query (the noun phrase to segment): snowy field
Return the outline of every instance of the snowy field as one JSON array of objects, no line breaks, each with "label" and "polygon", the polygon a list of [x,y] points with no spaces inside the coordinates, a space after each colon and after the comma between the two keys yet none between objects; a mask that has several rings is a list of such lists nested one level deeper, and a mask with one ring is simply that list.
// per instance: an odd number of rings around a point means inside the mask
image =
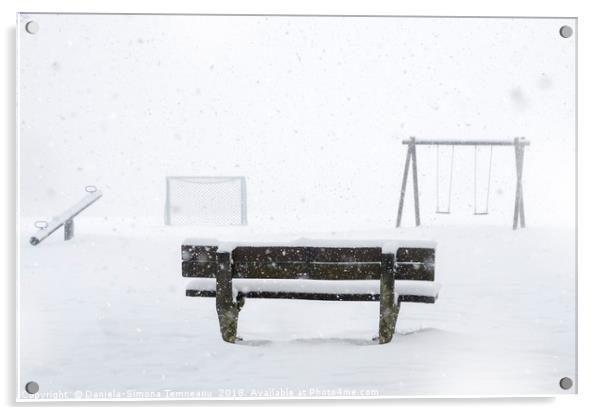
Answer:
[{"label": "snowy field", "polygon": [[41,386],[41,393],[56,393],[46,398],[114,398],[151,397],[312,396],[362,394],[385,396],[437,394],[486,395],[566,393],[557,386],[561,376],[575,377],[575,339],[574,241],[572,231],[531,228],[515,233],[508,227],[431,227],[316,235],[331,238],[437,239],[436,280],[443,284],[437,304],[403,304],[393,342],[376,346],[370,340],[378,331],[378,303],[277,300],[248,300],[240,315],[239,334],[245,341],[234,345],[221,341],[214,299],[184,297],[187,281],[180,274],[180,244],[185,237],[244,235],[247,241],[263,237],[251,229],[170,228],[125,221],[98,223],[82,219],[77,225],[75,239],[64,243],[61,235],[54,235],[35,248],[29,245],[26,231],[20,240],[21,266],[20,383],[35,379]]}]

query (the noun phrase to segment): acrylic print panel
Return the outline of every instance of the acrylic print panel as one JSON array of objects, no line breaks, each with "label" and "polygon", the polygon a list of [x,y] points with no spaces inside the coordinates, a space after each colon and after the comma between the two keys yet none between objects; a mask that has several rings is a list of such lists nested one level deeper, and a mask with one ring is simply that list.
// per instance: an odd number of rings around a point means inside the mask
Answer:
[{"label": "acrylic print panel", "polygon": [[[577,19],[273,16],[19,14],[17,23],[18,131],[18,399],[176,399],[262,397],[373,397],[431,395],[542,395],[576,393],[575,154]],[[245,215],[247,224],[165,225],[164,216],[167,208],[204,219],[203,212]],[[183,207],[166,197],[166,177],[197,177],[181,198]],[[222,187],[205,184],[226,177],[244,177],[245,188],[225,199]],[[397,221],[404,180],[404,203],[399,227]]]}]

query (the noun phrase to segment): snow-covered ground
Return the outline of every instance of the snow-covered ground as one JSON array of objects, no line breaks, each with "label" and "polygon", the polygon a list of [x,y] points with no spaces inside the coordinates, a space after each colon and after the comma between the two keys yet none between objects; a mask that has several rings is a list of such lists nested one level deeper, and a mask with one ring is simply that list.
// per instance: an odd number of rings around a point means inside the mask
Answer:
[{"label": "snow-covered ground", "polygon": [[117,220],[96,221],[83,218],[76,222],[75,239],[65,243],[59,233],[35,247],[28,245],[29,232],[24,227],[20,239],[20,302],[19,391],[24,383],[33,379],[40,384],[40,398],[90,398],[310,396],[361,394],[385,396],[398,395],[491,395],[573,393],[559,389],[558,380],[565,375],[575,379],[575,266],[573,231],[547,228],[529,228],[514,233],[509,226],[461,227],[447,226],[314,234],[310,237],[374,239],[424,239],[437,241],[436,280],[443,284],[437,304],[403,304],[393,342],[377,346],[369,340],[377,333],[379,303],[276,300],[248,300],[240,316],[239,333],[245,341],[234,345],[221,341],[213,299],[184,297],[187,282],[180,274],[180,243],[188,237],[244,238],[254,240],[281,238],[249,228],[180,228]]}]

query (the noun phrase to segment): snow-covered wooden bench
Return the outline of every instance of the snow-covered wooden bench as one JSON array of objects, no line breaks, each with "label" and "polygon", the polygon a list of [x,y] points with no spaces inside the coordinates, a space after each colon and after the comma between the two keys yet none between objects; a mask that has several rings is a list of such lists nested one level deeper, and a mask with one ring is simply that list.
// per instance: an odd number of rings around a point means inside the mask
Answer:
[{"label": "snow-covered wooden bench", "polygon": [[215,297],[220,328],[223,339],[232,343],[236,341],[238,314],[244,303],[245,298],[264,298],[344,301],[380,301],[379,343],[387,343],[392,339],[401,302],[434,303],[438,296],[439,286],[434,282],[435,270],[435,243],[420,241],[323,241],[301,239],[296,241],[284,243],[222,243],[212,240],[187,240],[182,245],[182,277],[195,279],[187,286],[186,295],[192,297]]}]

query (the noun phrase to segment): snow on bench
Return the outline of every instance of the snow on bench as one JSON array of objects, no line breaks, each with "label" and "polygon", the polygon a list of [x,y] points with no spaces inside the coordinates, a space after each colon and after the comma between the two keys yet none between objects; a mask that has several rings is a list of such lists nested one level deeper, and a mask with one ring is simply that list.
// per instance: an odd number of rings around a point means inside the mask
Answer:
[{"label": "snow on bench", "polygon": [[429,240],[405,240],[401,241],[397,240],[385,239],[352,240],[346,239],[327,239],[305,238],[273,240],[269,241],[261,240],[234,241],[199,238],[188,238],[183,242],[182,246],[217,246],[219,252],[230,252],[238,247],[269,247],[273,246],[294,247],[307,247],[340,248],[372,247],[381,248],[382,253],[389,253],[394,254],[400,248],[413,248],[436,249],[436,242]]},{"label": "snow on bench", "polygon": [[246,298],[267,298],[342,301],[380,301],[379,343],[386,343],[391,341],[395,327],[401,302],[435,303],[439,292],[439,284],[434,282],[435,270],[435,244],[430,241],[369,240],[365,241],[300,239],[273,241],[220,241],[213,239],[188,239],[182,245],[182,276],[194,280],[187,286],[186,295],[192,297],[215,297],[221,333],[225,341],[234,343],[237,339],[236,335],[238,316]]},{"label": "snow on bench", "polygon": [[[265,293],[270,292],[274,293],[325,294],[333,294],[333,296],[352,295],[367,295],[376,297],[380,295],[380,281],[372,280],[349,280],[341,281],[319,280],[262,279],[233,279],[232,286],[233,298],[240,294]],[[394,290],[395,297],[422,297],[435,300],[438,296],[440,284],[432,281],[396,280]],[[188,284],[186,289],[190,296],[201,296],[214,297],[216,290],[216,279],[195,279]]]}]

